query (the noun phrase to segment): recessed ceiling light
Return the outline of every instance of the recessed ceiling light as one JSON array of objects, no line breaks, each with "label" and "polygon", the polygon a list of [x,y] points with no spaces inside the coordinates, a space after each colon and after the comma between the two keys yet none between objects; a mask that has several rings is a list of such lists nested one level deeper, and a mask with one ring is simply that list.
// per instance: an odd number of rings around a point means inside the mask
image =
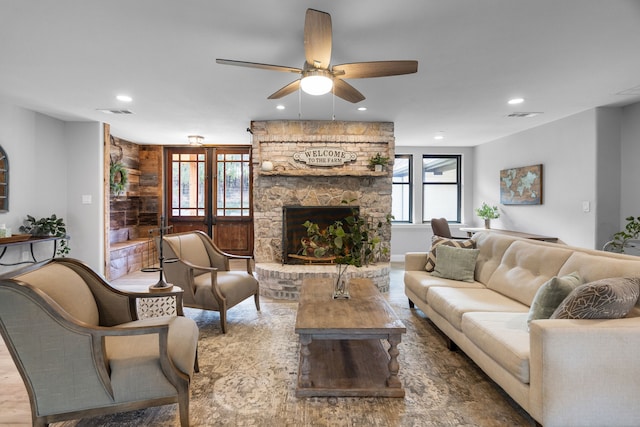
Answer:
[{"label": "recessed ceiling light", "polygon": [[278,105],[275,107],[279,110],[284,110],[286,107],[283,105]]},{"label": "recessed ceiling light", "polygon": [[358,107],[357,110],[360,111],[366,111],[367,109],[367,107],[361,106],[362,107]]},{"label": "recessed ceiling light", "polygon": [[444,139],[444,136],[441,134],[437,134],[439,135],[435,135],[434,138],[436,140],[440,140]]},{"label": "recessed ceiling light", "polygon": [[131,102],[133,98],[127,95],[117,95],[116,98],[118,101],[127,102]]},{"label": "recessed ceiling light", "polygon": [[513,105],[515,105],[520,104],[524,102],[524,99],[522,98],[513,98],[508,101],[508,104]]}]

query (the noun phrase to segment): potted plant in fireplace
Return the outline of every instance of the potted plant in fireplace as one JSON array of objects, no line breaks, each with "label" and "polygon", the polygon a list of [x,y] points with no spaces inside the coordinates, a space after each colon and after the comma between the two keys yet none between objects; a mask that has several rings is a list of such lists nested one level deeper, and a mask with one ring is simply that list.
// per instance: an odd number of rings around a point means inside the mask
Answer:
[{"label": "potted plant in fireplace", "polygon": [[307,231],[307,238],[309,243],[306,247],[311,249],[316,256],[323,257],[329,256],[334,257],[337,267],[337,276],[334,288],[334,298],[349,298],[348,285],[343,276],[349,266],[360,267],[368,265],[378,260],[381,255],[388,253],[389,248],[381,244],[380,232],[385,223],[390,224],[393,215],[387,214],[385,222],[381,221],[376,222],[366,216],[360,215],[356,210],[352,210],[351,214],[341,220],[336,221],[323,230],[315,223],[307,220],[303,225]]},{"label": "potted plant in fireplace", "polygon": [[378,172],[383,170],[383,166],[388,165],[390,160],[389,157],[385,157],[381,155],[382,154],[378,152],[378,153],[369,159],[369,164],[371,168]]}]

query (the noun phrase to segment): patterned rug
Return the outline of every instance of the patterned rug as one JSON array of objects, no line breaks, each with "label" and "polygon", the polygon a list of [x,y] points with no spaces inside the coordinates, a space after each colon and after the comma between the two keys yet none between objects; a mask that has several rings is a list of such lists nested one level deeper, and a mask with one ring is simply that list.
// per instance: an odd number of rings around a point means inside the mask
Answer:
[{"label": "patterned rug", "polygon": [[[436,426],[533,426],[533,420],[461,352],[451,352],[446,348],[444,340],[419,310],[410,310],[401,289],[392,284],[392,290],[387,298],[408,329],[399,346],[400,377],[406,392],[405,398],[295,398],[295,388],[297,379],[299,343],[294,328],[297,303],[262,299],[262,312],[256,312],[252,298],[228,311],[228,334],[221,334],[218,313],[185,309],[186,315],[196,321],[200,329],[199,354],[200,373],[196,374],[191,387],[190,422],[192,426]],[[179,426],[176,404],[162,407],[57,424],[63,426]]]}]

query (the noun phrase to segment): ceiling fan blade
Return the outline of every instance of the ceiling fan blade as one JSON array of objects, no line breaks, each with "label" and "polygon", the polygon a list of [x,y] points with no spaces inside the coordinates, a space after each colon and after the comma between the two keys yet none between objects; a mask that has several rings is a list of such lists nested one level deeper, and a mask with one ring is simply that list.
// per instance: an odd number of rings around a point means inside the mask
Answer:
[{"label": "ceiling fan blade", "polygon": [[277,91],[268,97],[268,99],[279,99],[292,93],[297,91],[299,89],[300,85],[300,79],[299,79],[290,83]]},{"label": "ceiling fan blade", "polygon": [[333,93],[337,96],[345,100],[354,103],[358,103],[366,98],[356,89],[352,86],[346,82],[338,78],[334,78],[333,81],[334,84],[333,89]]},{"label": "ceiling fan blade", "polygon": [[331,16],[327,13],[311,9],[307,9],[306,13],[304,31],[304,43],[306,62],[315,68],[328,69],[330,63],[332,46],[332,31]]},{"label": "ceiling fan blade", "polygon": [[366,78],[390,76],[406,74],[416,73],[418,68],[418,61],[410,60],[401,60],[397,61],[382,61],[366,62],[352,63],[336,65],[332,67],[333,72],[343,72],[345,73],[338,76],[343,79],[358,78]]},{"label": "ceiling fan blade", "polygon": [[232,60],[222,59],[215,59],[218,64],[238,66],[263,69],[275,71],[287,72],[298,73],[302,73],[302,69],[292,67],[275,65],[258,63],[249,62]]}]

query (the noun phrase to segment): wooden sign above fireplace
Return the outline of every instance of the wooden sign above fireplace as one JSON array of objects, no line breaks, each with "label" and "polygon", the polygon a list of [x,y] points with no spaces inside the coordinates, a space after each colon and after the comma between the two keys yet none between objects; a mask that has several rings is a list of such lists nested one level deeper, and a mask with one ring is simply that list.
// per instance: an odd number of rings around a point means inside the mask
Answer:
[{"label": "wooden sign above fireplace", "polygon": [[308,148],[304,151],[294,153],[293,157],[296,161],[305,163],[310,166],[325,167],[339,166],[345,163],[355,161],[357,158],[357,153],[346,151],[340,148],[325,146]]}]

